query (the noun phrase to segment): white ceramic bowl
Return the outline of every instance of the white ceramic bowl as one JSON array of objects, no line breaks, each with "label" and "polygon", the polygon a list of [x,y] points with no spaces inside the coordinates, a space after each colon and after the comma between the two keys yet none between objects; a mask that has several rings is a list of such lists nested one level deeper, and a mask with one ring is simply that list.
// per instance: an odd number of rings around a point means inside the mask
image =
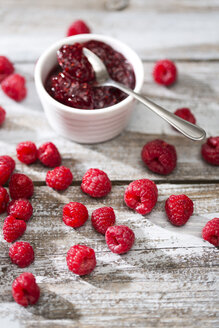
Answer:
[{"label": "white ceramic bowl", "polygon": [[109,36],[92,34],[82,34],[62,39],[47,49],[39,58],[35,68],[35,82],[37,91],[46,115],[51,127],[59,134],[67,138],[80,143],[93,143],[102,142],[111,139],[117,135],[120,134],[127,124],[133,109],[134,101],[130,95],[125,99],[117,104],[106,108],[94,110],[86,110],[69,107],[57,101],[50,96],[45,89],[44,84],[47,77],[52,68],[57,64],[56,52],[63,44],[73,44],[76,42],[84,42],[90,40],[96,40],[104,42],[108,44],[118,51],[122,53],[127,60],[132,64],[135,73],[136,81],[135,91],[139,92],[143,83],[144,74],[142,61],[139,57],[133,50],[123,43]]}]

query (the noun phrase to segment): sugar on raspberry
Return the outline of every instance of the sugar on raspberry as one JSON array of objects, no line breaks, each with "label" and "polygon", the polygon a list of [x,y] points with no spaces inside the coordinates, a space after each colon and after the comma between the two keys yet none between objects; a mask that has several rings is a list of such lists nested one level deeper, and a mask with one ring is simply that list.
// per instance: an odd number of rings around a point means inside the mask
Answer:
[{"label": "sugar on raspberry", "polygon": [[4,56],[0,56],[0,83],[7,77],[14,72],[14,67],[10,60],[8,58]]},{"label": "sugar on raspberry", "polygon": [[33,274],[28,272],[24,272],[13,281],[12,286],[12,295],[14,299],[18,304],[23,306],[26,307],[33,304],[37,303],[38,300],[40,296],[40,289]]},{"label": "sugar on raspberry", "polygon": [[132,247],[134,243],[135,239],[135,235],[133,231],[128,227],[124,225],[121,225],[117,226],[112,226],[107,229],[105,236],[106,242],[109,248],[113,253],[122,254],[128,252]]},{"label": "sugar on raspberry", "polygon": [[155,139],[155,140],[149,142],[145,144],[142,150],[141,155],[143,162],[144,162],[150,171],[163,175],[165,175],[169,174],[173,171],[176,166],[177,160],[177,155],[176,150],[174,146],[169,144],[164,141],[159,139]]},{"label": "sugar on raspberry", "polygon": [[111,190],[111,182],[106,173],[103,171],[99,169],[95,168],[90,168],[85,174],[82,179],[82,183],[81,186],[82,191],[92,197],[97,198],[103,197],[107,195]]},{"label": "sugar on raspberry", "polygon": [[172,61],[165,59],[167,60],[161,60],[156,63],[153,70],[153,77],[155,82],[163,85],[168,86],[172,84],[176,81],[177,77],[177,69],[175,65]]},{"label": "sugar on raspberry", "polygon": [[17,239],[22,236],[26,229],[26,222],[22,220],[18,220],[11,215],[10,214],[7,218],[6,216],[3,226],[3,233],[4,239],[8,242],[13,242]]},{"label": "sugar on raspberry", "polygon": [[23,174],[16,173],[12,175],[9,184],[9,189],[10,195],[12,199],[17,199],[21,198],[28,199],[32,197],[34,190],[34,186],[32,180],[27,176]]},{"label": "sugar on raspberry", "polygon": [[6,111],[0,106],[0,126],[4,123],[6,115]]},{"label": "sugar on raspberry", "polygon": [[116,219],[114,211],[112,207],[102,207],[97,209],[92,212],[91,221],[93,226],[96,231],[102,234],[106,234],[105,233],[108,228],[109,227],[115,224],[115,221]]},{"label": "sugar on raspberry", "polygon": [[207,241],[217,247],[219,246],[219,218],[215,218],[211,220],[207,222],[207,223],[203,229],[202,231],[202,235],[203,239]]},{"label": "sugar on raspberry", "polygon": [[148,179],[140,179],[134,181],[129,184],[125,191],[124,198],[126,205],[140,214],[145,215],[151,212],[154,207],[156,204],[158,196],[158,192],[156,184],[152,181]]},{"label": "sugar on raspberry", "polygon": [[50,187],[56,190],[64,190],[68,188],[72,182],[73,180],[73,176],[69,168],[68,168],[64,166],[59,166],[52,170],[47,172],[46,179],[46,184]]},{"label": "sugar on raspberry", "polygon": [[96,258],[95,253],[93,249],[84,245],[74,245],[68,251],[66,259],[69,270],[78,275],[86,275],[91,273],[94,269],[96,265]]},{"label": "sugar on raspberry", "polygon": [[68,37],[71,36],[79,34],[90,33],[90,29],[87,25],[83,20],[76,20],[76,21],[72,23],[69,27],[67,31],[67,35]]},{"label": "sugar on raspberry", "polygon": [[7,207],[7,205],[9,201],[9,197],[8,193],[6,189],[0,186],[0,214],[5,212]]},{"label": "sugar on raspberry", "polygon": [[11,246],[9,250],[9,257],[10,257],[12,262],[21,268],[23,268],[29,266],[34,260],[34,252],[33,248],[28,242],[24,242],[20,241],[21,242],[16,242],[13,244]]},{"label": "sugar on raspberry", "polygon": [[63,221],[65,224],[74,228],[77,228],[83,225],[88,219],[88,211],[86,207],[81,203],[75,202],[71,202],[67,204],[66,204],[63,209],[63,215],[62,217]]},{"label": "sugar on raspberry", "polygon": [[183,194],[181,195],[171,195],[166,201],[165,206],[165,210],[168,218],[171,223],[176,226],[181,226],[185,224],[191,216],[193,213],[193,201],[187,196]]},{"label": "sugar on raspberry", "polygon": [[5,78],[1,84],[2,89],[7,96],[18,102],[22,101],[26,96],[27,92],[26,85],[25,87],[26,82],[24,77],[18,74],[12,74]]},{"label": "sugar on raspberry", "polygon": [[18,160],[22,161],[21,162],[26,164],[29,165],[37,161],[38,155],[37,147],[36,147],[35,143],[34,143],[30,141],[25,141],[27,142],[22,142],[18,144],[16,148],[17,156]]},{"label": "sugar on raspberry", "polygon": [[203,159],[208,163],[212,165],[219,166],[219,136],[215,136],[217,137],[209,137],[206,142],[202,145],[201,152]]},{"label": "sugar on raspberry", "polygon": [[20,220],[28,221],[31,217],[33,213],[33,209],[31,203],[26,199],[15,199],[17,200],[12,200],[8,205],[7,210],[8,214],[13,216],[17,219],[22,219]]},{"label": "sugar on raspberry", "polygon": [[42,164],[48,167],[55,167],[60,166],[61,162],[61,157],[59,152],[57,148],[54,144],[50,142],[47,142],[45,143],[39,147],[38,152],[38,158]]},{"label": "sugar on raspberry", "polygon": [[196,119],[195,117],[189,108],[180,108],[178,109],[173,113],[177,116],[193,124],[196,124]]}]

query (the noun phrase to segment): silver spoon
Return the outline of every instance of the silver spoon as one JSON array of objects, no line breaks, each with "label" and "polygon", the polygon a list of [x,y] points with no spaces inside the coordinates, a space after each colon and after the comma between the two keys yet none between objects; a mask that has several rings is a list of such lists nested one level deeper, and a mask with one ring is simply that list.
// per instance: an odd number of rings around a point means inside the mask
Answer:
[{"label": "silver spoon", "polygon": [[171,113],[165,109],[158,105],[153,102],[147,98],[135,92],[131,89],[122,84],[119,83],[111,79],[105,66],[101,59],[88,49],[83,47],[83,52],[92,66],[94,70],[96,78],[98,85],[105,86],[111,86],[119,89],[125,93],[132,96],[169,123],[175,128],[187,137],[193,140],[203,140],[206,136],[206,132],[201,128]]}]

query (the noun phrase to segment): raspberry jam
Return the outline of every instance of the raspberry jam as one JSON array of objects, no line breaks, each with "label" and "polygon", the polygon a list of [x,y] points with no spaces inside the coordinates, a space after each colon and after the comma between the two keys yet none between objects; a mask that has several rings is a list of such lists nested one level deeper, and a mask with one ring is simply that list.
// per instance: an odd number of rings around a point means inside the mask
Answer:
[{"label": "raspberry jam", "polygon": [[128,96],[116,88],[110,87],[97,87],[96,84],[95,74],[91,65],[83,54],[82,50],[84,46],[89,49],[102,59],[105,64],[109,74],[112,79],[134,89],[135,85],[135,75],[131,65],[122,54],[116,51],[108,45],[99,41],[92,40],[81,44],[77,43],[73,45],[65,45],[60,48],[57,53],[58,65],[49,74],[46,80],[45,86],[48,93],[56,100],[68,106],[81,109],[98,109],[108,107],[120,102]]}]

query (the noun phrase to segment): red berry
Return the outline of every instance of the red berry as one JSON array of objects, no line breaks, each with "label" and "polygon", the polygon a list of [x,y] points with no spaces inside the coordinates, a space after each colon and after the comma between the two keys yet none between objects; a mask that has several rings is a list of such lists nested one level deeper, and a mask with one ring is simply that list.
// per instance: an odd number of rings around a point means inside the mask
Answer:
[{"label": "red berry", "polygon": [[0,108],[0,126],[4,123],[6,115],[6,111],[1,107]]},{"label": "red berry", "polygon": [[125,191],[124,198],[124,200],[127,206],[139,213],[143,215],[145,215],[152,211],[152,210],[156,204],[158,195],[158,192],[156,184],[152,181],[147,179],[141,179],[132,182],[129,184]]},{"label": "red berry", "polygon": [[27,164],[28,165],[33,163],[36,162],[38,155],[37,147],[36,146],[33,142],[29,141],[25,141],[27,142],[22,142],[17,145],[16,150],[17,154],[17,158],[23,163]]},{"label": "red berry", "polygon": [[4,156],[0,156],[0,165],[3,164],[5,164],[10,167],[11,173],[14,171],[15,167],[15,163],[14,159],[7,155],[2,155]]},{"label": "red berry", "polygon": [[14,68],[12,63],[9,60],[9,59],[4,56],[0,56],[0,83],[8,76],[14,72]]},{"label": "red berry", "polygon": [[207,222],[207,223],[203,229],[202,231],[202,235],[203,239],[207,241],[217,247],[219,246],[219,218],[215,218],[211,220]]},{"label": "red berry", "polygon": [[11,259],[12,263],[13,263],[22,268],[29,266],[34,260],[34,251],[31,245],[27,242],[21,242],[16,242],[12,245],[11,246],[9,250],[9,255]]},{"label": "red berry", "polygon": [[91,273],[94,269],[96,265],[96,259],[94,250],[92,248],[82,245],[75,245],[70,248],[67,254],[67,255],[66,259],[69,270],[78,275],[86,275]]},{"label": "red berry", "polygon": [[135,236],[133,231],[128,227],[124,225],[119,225],[121,226],[112,226],[107,229],[105,236],[106,242],[109,248],[113,253],[122,254],[127,252],[131,249],[133,245],[135,240]]},{"label": "red berry", "polygon": [[177,226],[181,226],[185,224],[193,213],[193,202],[190,198],[183,194],[181,195],[172,195],[166,200],[165,207],[166,213],[170,222],[174,225]]},{"label": "red berry", "polygon": [[34,186],[32,180],[27,176],[23,174],[20,174],[16,173],[12,175],[9,184],[9,189],[10,195],[12,199],[17,199],[21,198],[28,199],[32,197],[34,190]]},{"label": "red berry", "polygon": [[173,171],[176,166],[177,158],[177,154],[174,146],[169,144],[162,140],[158,139],[156,139],[145,144],[142,150],[141,155],[143,161],[151,171],[160,174],[165,175],[169,174]]},{"label": "red berry", "polygon": [[11,167],[5,163],[1,163],[0,161],[0,185],[4,185],[9,179],[11,174]]},{"label": "red berry", "polygon": [[64,190],[68,188],[72,182],[73,178],[73,176],[69,168],[68,168],[64,166],[59,166],[61,167],[57,167],[53,170],[47,172],[46,179],[46,184],[50,187],[57,190]]},{"label": "red berry", "polygon": [[91,32],[89,28],[84,21],[80,20],[78,20],[76,21],[70,25],[67,31],[67,35],[68,37],[71,36],[79,34],[86,34]]},{"label": "red berry", "polygon": [[179,108],[181,109],[177,109],[174,114],[187,121],[194,124],[196,123],[196,120],[194,116],[189,108]]},{"label": "red berry", "polygon": [[154,81],[160,84],[168,86],[172,84],[176,81],[177,77],[177,69],[175,65],[172,61],[168,60],[161,60],[157,62],[154,67],[153,72]]},{"label": "red berry", "polygon": [[16,200],[12,200],[8,205],[7,210],[8,214],[13,216],[17,219],[22,219],[20,220],[28,221],[32,215],[33,213],[33,209],[31,203],[26,199],[18,199]]},{"label": "red berry", "polygon": [[81,226],[87,221],[88,217],[88,211],[86,207],[82,204],[77,202],[71,202],[64,206],[63,211],[63,216],[62,218],[65,224],[74,228],[77,228]]},{"label": "red berry", "polygon": [[115,215],[114,211],[112,207],[102,207],[93,211],[91,218],[91,220],[92,224],[96,231],[102,234],[105,234],[107,229],[111,226],[115,224]]},{"label": "red berry", "polygon": [[207,139],[206,144],[205,142],[202,146],[201,152],[202,156],[206,162],[210,163],[209,164],[218,166],[219,164],[219,136],[215,136],[217,137],[211,137]]},{"label": "red berry", "polygon": [[0,214],[5,212],[7,207],[7,204],[9,200],[9,196],[7,190],[4,188],[0,186]]},{"label": "red berry", "polygon": [[27,91],[25,85],[25,78],[22,76],[18,74],[13,74],[4,79],[4,80],[1,84],[2,89],[7,96],[18,102],[24,99],[26,96]]},{"label": "red berry", "polygon": [[36,303],[38,300],[40,296],[40,291],[39,287],[36,282],[34,275],[32,273],[24,272],[13,281],[12,288],[12,295],[15,301],[16,302],[20,305],[27,307],[28,305],[32,305]]},{"label": "red berry", "polygon": [[4,239],[8,242],[12,242],[22,236],[26,229],[26,222],[22,220],[18,220],[11,215],[9,215],[5,220],[3,226],[3,233]]},{"label": "red berry", "polygon": [[47,142],[40,146],[38,150],[38,158],[41,162],[44,165],[48,167],[55,167],[60,166],[61,162],[61,157],[59,152],[57,148],[53,143],[49,142]]},{"label": "red berry", "polygon": [[88,194],[92,197],[98,198],[106,196],[111,190],[111,182],[105,172],[101,170],[93,168],[92,168],[87,171],[83,177],[82,181],[81,188],[83,192]]}]

